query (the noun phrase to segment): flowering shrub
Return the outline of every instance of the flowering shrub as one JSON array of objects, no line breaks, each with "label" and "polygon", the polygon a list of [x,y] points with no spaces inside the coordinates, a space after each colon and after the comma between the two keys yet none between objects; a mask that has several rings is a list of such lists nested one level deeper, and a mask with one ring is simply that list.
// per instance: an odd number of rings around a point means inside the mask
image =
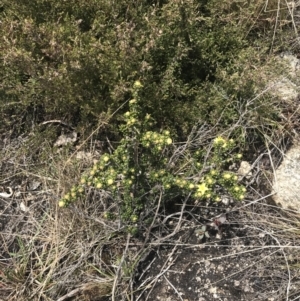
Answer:
[{"label": "flowering shrub", "polygon": [[[220,201],[220,193],[229,193],[234,199],[241,200],[245,197],[246,188],[238,184],[238,178],[236,174],[230,171],[226,171],[226,166],[234,161],[241,158],[240,154],[234,155],[230,154],[234,146],[234,140],[218,137],[213,141],[212,150],[208,155],[203,149],[186,149],[185,154],[176,161],[172,155],[178,151],[172,140],[170,132],[166,130],[159,132],[150,130],[154,122],[149,114],[143,117],[139,105],[140,98],[139,91],[144,87],[138,80],[133,86],[132,90],[133,98],[129,103],[129,109],[124,115],[124,124],[120,127],[123,137],[118,146],[112,154],[104,153],[98,162],[87,173],[83,174],[79,184],[74,186],[59,202],[60,207],[67,206],[84,194],[86,187],[92,187],[110,192],[113,199],[120,201],[120,209],[121,219],[125,221],[137,222],[143,209],[149,206],[157,206],[154,202],[158,193],[164,201],[178,195],[185,196],[190,194],[193,198],[202,200],[209,199]],[[114,218],[114,212],[104,212],[104,218]],[[204,164],[204,155],[209,158]]]}]

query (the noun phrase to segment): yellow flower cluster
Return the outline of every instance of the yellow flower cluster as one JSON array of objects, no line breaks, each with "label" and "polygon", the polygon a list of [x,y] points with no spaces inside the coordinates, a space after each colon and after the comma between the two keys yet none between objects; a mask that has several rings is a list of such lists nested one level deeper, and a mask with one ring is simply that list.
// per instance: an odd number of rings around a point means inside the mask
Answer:
[{"label": "yellow flower cluster", "polygon": [[215,137],[214,144],[217,145],[224,145],[226,143],[225,139],[219,136],[216,138]]},{"label": "yellow flower cluster", "polygon": [[165,131],[161,134],[156,132],[151,131],[147,131],[143,136],[141,141],[143,145],[143,146],[148,148],[150,147],[154,147],[156,150],[161,151],[165,146],[170,145],[173,143],[172,139],[171,139],[169,131]]},{"label": "yellow flower cluster", "polygon": [[83,175],[82,176],[79,182],[80,184],[72,188],[69,193],[65,194],[63,198],[58,203],[60,207],[64,207],[68,206],[70,202],[74,201],[78,198],[83,194],[85,190],[85,186],[92,186],[98,189],[103,189],[109,187],[114,188],[113,184],[115,183],[117,175],[117,171],[111,166],[110,167],[111,161],[111,155],[107,154],[103,154],[100,159],[100,160],[96,162],[88,173]]},{"label": "yellow flower cluster", "polygon": [[83,191],[84,190],[79,189],[79,188],[75,186],[73,187],[72,187],[69,193],[65,194],[63,198],[58,202],[59,207],[65,207],[71,203],[71,202],[76,200]]},{"label": "yellow flower cluster", "polygon": [[232,193],[237,199],[242,200],[246,197],[245,196],[246,188],[245,187],[236,185],[237,186],[234,186],[232,190],[233,190]]},{"label": "yellow flower cluster", "polygon": [[235,140],[231,139],[228,140],[220,136],[218,136],[218,137],[214,139],[214,146],[224,149],[229,149],[234,145],[234,141]]},{"label": "yellow flower cluster", "polygon": [[[127,111],[124,115],[126,122],[127,126],[131,126],[137,123],[136,113],[128,111]],[[134,104],[135,103],[135,99],[133,99],[129,102],[132,104]]]}]

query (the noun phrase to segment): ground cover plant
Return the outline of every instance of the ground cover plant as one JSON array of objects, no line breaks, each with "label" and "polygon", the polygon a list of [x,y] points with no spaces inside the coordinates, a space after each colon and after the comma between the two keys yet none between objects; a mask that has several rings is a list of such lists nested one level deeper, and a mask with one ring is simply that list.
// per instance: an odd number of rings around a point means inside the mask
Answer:
[{"label": "ground cover plant", "polygon": [[[237,200],[244,200],[246,188],[238,184],[238,176],[234,173],[226,170],[226,165],[232,164],[242,158],[241,154],[231,154],[234,144],[234,140],[221,137],[215,137],[211,151],[207,145],[203,150],[197,145],[185,144],[183,149],[174,150],[174,146],[170,149],[173,142],[170,136],[170,132],[166,130],[161,133],[152,131],[154,122],[149,114],[141,115],[140,98],[139,93],[144,86],[137,80],[133,86],[133,94],[134,98],[129,101],[129,110],[124,114],[126,123],[120,127],[124,136],[112,154],[104,153],[99,160],[93,166],[90,171],[82,175],[80,183],[74,186],[59,202],[59,207],[65,207],[82,196],[85,197],[86,187],[92,187],[110,192],[110,198],[119,202],[119,208],[115,211],[121,215],[117,217],[124,221],[138,222],[142,209],[148,211],[157,206],[152,200],[158,199],[156,193],[160,194],[162,201],[168,200],[172,202],[172,198],[189,196],[202,200],[209,199],[220,201],[220,191],[224,190]],[[103,215],[108,218],[114,218],[114,213],[104,211]],[[199,129],[195,129],[195,136],[199,134]]]},{"label": "ground cover plant", "polygon": [[[297,125],[297,110],[274,95],[268,83],[285,74],[285,70],[275,57],[281,51],[298,51],[296,8],[298,4],[281,1],[217,1],[213,0],[163,1],[9,1],[3,0],[0,5],[1,30],[0,149],[0,300],[153,300],[157,297],[174,300],[213,298],[236,300],[296,300],[299,296],[299,257],[297,253],[299,242],[299,213],[274,207],[268,194],[274,166],[278,165]],[[252,163],[252,176],[242,178],[237,175],[240,161],[245,159]],[[191,285],[184,287],[180,276],[184,270]]]}]

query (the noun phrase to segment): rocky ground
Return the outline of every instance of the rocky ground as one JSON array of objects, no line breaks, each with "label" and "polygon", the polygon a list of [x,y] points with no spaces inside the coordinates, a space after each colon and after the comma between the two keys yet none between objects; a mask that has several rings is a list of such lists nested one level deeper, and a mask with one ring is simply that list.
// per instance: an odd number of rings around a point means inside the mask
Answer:
[{"label": "rocky ground", "polygon": [[[300,276],[298,272],[289,267],[289,260],[285,261],[285,256],[295,256],[295,252],[281,248],[277,235],[281,230],[268,230],[262,223],[262,219],[272,213],[273,223],[275,219],[282,220],[282,214],[276,209],[265,205],[255,205],[256,213],[246,208],[227,214],[228,219],[224,225],[220,226],[219,232],[213,229],[208,230],[210,238],[199,239],[195,233],[201,225],[196,222],[194,226],[187,226],[188,222],[183,222],[186,228],[173,243],[166,243],[154,250],[150,261],[143,265],[144,274],[139,279],[139,283],[150,286],[137,300],[223,300],[284,300],[288,291],[290,297],[286,300],[296,300],[300,296],[297,292],[297,284],[293,282]],[[262,208],[264,212],[259,213]]]},{"label": "rocky ground", "polygon": [[[158,212],[151,227],[140,229],[138,236],[131,236],[124,232],[118,221],[109,221],[100,217],[108,204],[102,201],[103,197],[96,191],[90,191],[86,202],[75,204],[63,211],[57,207],[57,197],[54,187],[60,185],[63,152],[48,153],[50,160],[43,166],[44,172],[31,172],[30,162],[35,158],[25,156],[20,162],[19,145],[15,140],[11,145],[6,145],[7,152],[2,152],[1,166],[0,217],[1,236],[0,259],[0,301],[29,300],[62,301],[66,300],[109,301],[130,300],[139,301],[206,301],[210,300],[229,301],[263,301],[300,300],[300,259],[299,255],[300,237],[300,218],[296,211],[278,207],[272,200],[264,180],[269,173],[271,166],[266,157],[258,155],[250,162],[255,162],[251,178],[243,180],[248,187],[248,196],[242,203],[224,198],[220,203],[194,203],[189,200],[180,200],[170,208],[167,206]],[[78,174],[86,163],[76,163],[73,172]],[[281,161],[274,156],[273,164],[279,165]]]}]

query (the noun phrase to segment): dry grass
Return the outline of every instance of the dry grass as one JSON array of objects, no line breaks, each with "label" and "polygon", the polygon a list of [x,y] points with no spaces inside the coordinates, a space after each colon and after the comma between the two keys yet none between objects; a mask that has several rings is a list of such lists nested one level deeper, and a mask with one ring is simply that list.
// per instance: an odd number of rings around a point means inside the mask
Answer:
[{"label": "dry grass", "polygon": [[[186,244],[181,238],[183,233],[194,227],[191,222],[200,221],[196,211],[203,212],[197,206],[193,209],[187,206],[188,198],[173,212],[156,210],[152,224],[144,229],[144,237],[135,238],[128,235],[119,220],[111,221],[103,218],[103,213],[113,203],[103,192],[90,189],[85,198],[66,209],[58,209],[57,201],[80,177],[82,172],[92,164],[93,158],[100,156],[93,147],[88,151],[91,155],[89,159],[75,159],[74,150],[53,149],[46,139],[39,143],[43,148],[40,158],[47,154],[48,161],[37,164],[35,156],[25,155],[27,142],[14,140],[7,142],[1,153],[2,186],[11,186],[14,192],[12,198],[1,198],[1,247],[0,300],[59,300],[151,300],[149,287],[155,287],[163,276],[178,298],[179,293],[166,274],[174,266],[179,250],[198,247],[210,247],[210,242],[202,244]],[[238,204],[228,211],[228,217],[232,216],[231,223],[243,225],[247,231],[247,239],[253,237],[253,243],[237,253],[237,245],[231,242],[227,253],[220,258],[234,258],[241,255],[249,265],[225,277],[230,279],[241,273],[245,277],[259,274],[263,299],[272,298],[276,300],[293,300],[293,296],[299,296],[300,278],[299,271],[300,259],[298,250],[300,245],[299,214],[292,211],[288,212],[275,209],[266,203],[266,199],[255,183],[271,183],[272,168],[266,168],[264,156],[260,156],[253,160],[254,177],[248,187],[252,196],[244,204]],[[159,273],[147,275],[154,265],[148,256],[152,251],[167,245],[172,246]],[[285,148],[274,142],[269,151],[263,150],[274,168],[278,165]],[[213,135],[203,126],[198,133],[192,133],[196,140],[188,142],[202,145],[204,137]],[[186,146],[181,144],[174,155],[173,161],[183,152]],[[276,289],[276,293],[266,291],[271,284]],[[211,261],[220,260],[219,256],[210,258]],[[220,244],[228,244],[228,240],[222,240]],[[25,206],[25,211],[20,208],[22,202]],[[211,208],[212,213],[221,209]],[[95,145],[97,141],[91,141],[90,145]],[[142,270],[137,269],[139,265],[144,266]],[[242,122],[232,127],[242,126]],[[272,270],[272,275],[266,275]]]},{"label": "dry grass", "polygon": [[[0,198],[0,300],[18,301],[39,300],[46,301],[83,300],[90,301],[148,300],[151,293],[148,289],[157,283],[175,263],[178,249],[196,247],[200,244],[185,244],[178,235],[182,231],[188,230],[191,222],[198,219],[193,210],[186,207],[187,200],[183,201],[179,211],[170,213],[155,211],[156,217],[139,240],[128,235],[119,220],[111,221],[103,218],[103,213],[113,203],[103,193],[92,189],[88,190],[86,198],[64,210],[58,208],[57,201],[80,177],[83,171],[91,165],[93,159],[100,155],[95,150],[96,143],[92,136],[81,145],[91,153],[91,159],[77,159],[73,149],[62,150],[52,149],[53,143],[42,136],[38,139],[28,136],[2,142],[0,156],[0,185],[5,188],[10,186],[15,194],[9,198]],[[269,150],[265,149],[261,153],[266,152],[268,162],[274,162],[267,168],[263,167],[262,160],[253,157],[255,177],[249,186],[252,198],[228,211],[228,216],[232,216],[232,224],[237,223],[247,228],[247,239],[252,236],[255,243],[238,252],[236,244],[230,243],[229,252],[220,258],[246,257],[250,265],[228,276],[228,279],[240,273],[249,278],[253,275],[260,275],[261,300],[298,300],[300,293],[300,258],[299,254],[300,238],[300,216],[298,212],[281,210],[270,205],[262,191],[258,191],[256,183],[268,186],[272,181],[272,171],[280,161],[285,150],[281,142],[287,137],[287,130],[294,126],[297,119],[294,115],[292,121],[288,117],[284,129],[270,138],[272,143]],[[262,26],[259,22],[273,23],[274,37],[279,27],[291,21],[296,33],[297,29],[293,12],[300,3],[279,1],[257,1],[258,13],[256,19],[247,20],[251,26]],[[148,259],[150,252],[166,245],[172,246],[168,255],[158,274],[145,277],[146,273],[152,269],[154,261]],[[228,131],[240,126],[247,133],[247,112],[241,112],[241,120]],[[168,282],[173,289],[176,297],[181,298],[175,286]],[[144,266],[136,278],[139,265]],[[221,259],[212,256],[211,261]],[[219,242],[228,245],[228,240]],[[209,241],[200,247],[209,246]],[[273,292],[267,288],[275,288]],[[181,146],[179,152],[185,147]],[[200,139],[197,143],[204,142]]]},{"label": "dry grass", "polygon": [[[83,203],[82,208],[72,209],[64,211],[58,209],[57,202],[59,197],[80,175],[83,168],[90,163],[74,159],[68,167],[63,169],[65,163],[68,157],[68,153],[54,151],[49,148],[43,150],[48,154],[48,164],[40,163],[38,169],[30,157],[22,158],[19,151],[15,151],[19,145],[12,142],[10,147],[6,146],[2,152],[2,176],[1,183],[4,187],[10,185],[14,192],[13,198],[2,199],[1,214],[2,229],[1,236],[1,294],[8,300],[56,300],[60,295],[60,300],[64,300],[63,296],[96,294],[105,296],[112,288],[116,269],[111,263],[118,260],[113,255],[105,261],[102,255],[109,252],[105,250],[114,240],[109,238],[117,230],[117,226],[101,219],[102,211],[102,206],[96,203]],[[39,183],[36,189],[30,190],[31,183]],[[25,213],[21,208],[21,204],[25,205]],[[93,199],[99,198],[99,195],[94,195]]]}]

